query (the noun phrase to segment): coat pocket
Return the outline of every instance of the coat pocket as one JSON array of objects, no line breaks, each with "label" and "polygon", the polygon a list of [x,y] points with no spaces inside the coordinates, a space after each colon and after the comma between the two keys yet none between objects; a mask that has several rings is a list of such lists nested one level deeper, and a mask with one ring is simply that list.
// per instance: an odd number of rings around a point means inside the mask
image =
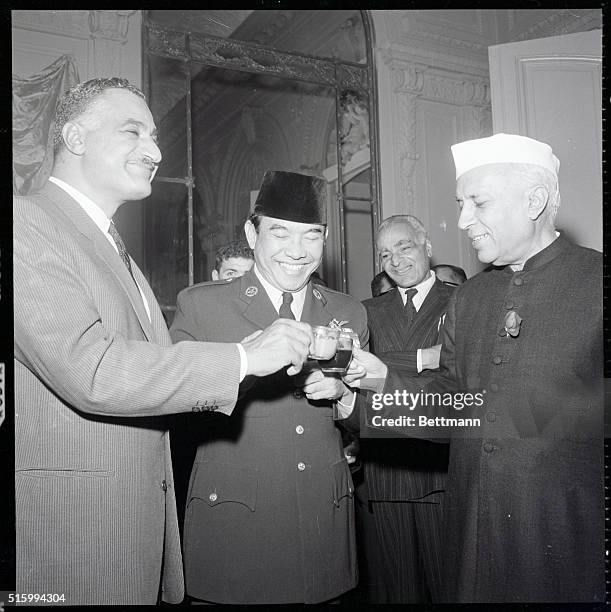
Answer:
[{"label": "coat pocket", "polygon": [[196,472],[192,480],[187,507],[194,500],[200,500],[212,507],[225,503],[238,503],[244,505],[252,512],[256,510],[259,475],[259,470],[221,462],[205,461],[196,465]]},{"label": "coat pocket", "polygon": [[345,497],[352,498],[354,493],[354,487],[348,463],[345,458],[344,458],[331,465],[331,469],[333,478],[333,502],[336,507],[339,507],[341,499]]}]

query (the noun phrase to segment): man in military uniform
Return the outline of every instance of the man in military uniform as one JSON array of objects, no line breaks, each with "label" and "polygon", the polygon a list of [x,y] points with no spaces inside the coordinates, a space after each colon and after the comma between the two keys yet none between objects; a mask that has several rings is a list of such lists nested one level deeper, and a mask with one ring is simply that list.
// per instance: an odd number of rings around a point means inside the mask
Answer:
[{"label": "man in military uniform", "polygon": [[[240,398],[232,418],[214,414],[215,422],[196,432],[199,444],[188,491],[184,533],[186,591],[194,599],[217,603],[250,604],[317,603],[333,599],[355,586],[357,580],[352,480],[333,415],[352,403],[352,395],[339,378],[324,375],[313,360],[307,372],[295,378],[283,371],[261,379],[246,377],[240,388]],[[279,317],[293,318],[315,325],[342,324],[358,333],[361,344],[367,346],[366,312],[358,300],[319,285],[313,286],[310,277],[320,264],[326,233],[326,192],[324,180],[290,172],[267,171],[244,231],[254,252],[255,268],[232,282],[198,284],[181,292],[171,332],[174,340],[238,340],[257,333]]]}]

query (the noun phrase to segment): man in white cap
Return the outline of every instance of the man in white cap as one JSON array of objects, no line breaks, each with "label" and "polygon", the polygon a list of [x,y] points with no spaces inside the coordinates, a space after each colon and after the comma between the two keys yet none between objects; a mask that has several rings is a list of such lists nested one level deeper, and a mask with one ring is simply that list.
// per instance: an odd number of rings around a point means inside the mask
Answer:
[{"label": "man in white cap", "polygon": [[[560,201],[557,176],[559,164],[548,145],[522,136],[499,134],[491,137],[461,143],[452,147],[456,168],[459,227],[468,233],[480,261],[493,265],[458,288],[451,301],[442,331],[441,377],[425,387],[423,391],[452,394],[454,404],[446,409],[416,406],[411,415],[473,416],[481,420],[469,428],[403,427],[399,434],[425,437],[452,436],[446,497],[445,562],[445,600],[464,602],[560,602],[603,601],[604,595],[602,379],[603,373],[602,296],[602,258],[599,252],[576,246],[554,228],[554,220]],[[367,352],[358,352],[352,378],[367,370],[360,387],[383,392],[402,389],[413,392],[423,388],[417,381],[386,367]],[[482,405],[456,412],[467,393],[481,393]],[[376,414],[397,414],[396,405]]]}]

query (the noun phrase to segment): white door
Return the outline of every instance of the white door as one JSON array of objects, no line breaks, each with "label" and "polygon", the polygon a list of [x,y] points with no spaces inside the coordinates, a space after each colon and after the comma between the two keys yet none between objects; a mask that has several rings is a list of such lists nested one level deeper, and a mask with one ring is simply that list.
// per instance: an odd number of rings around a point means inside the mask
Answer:
[{"label": "white door", "polygon": [[561,200],[556,226],[579,244],[602,251],[602,34],[601,29],[587,32],[494,46],[489,48],[493,124],[494,132],[517,133],[549,143],[560,161],[559,177]]}]

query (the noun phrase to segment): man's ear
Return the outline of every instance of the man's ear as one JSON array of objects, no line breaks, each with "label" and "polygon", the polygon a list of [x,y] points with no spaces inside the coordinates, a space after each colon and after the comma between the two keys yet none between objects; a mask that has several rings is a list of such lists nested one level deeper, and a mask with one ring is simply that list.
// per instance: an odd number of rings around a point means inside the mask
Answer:
[{"label": "man's ear", "polygon": [[528,198],[529,199],[528,210],[529,218],[534,221],[542,214],[546,207],[549,200],[549,194],[547,189],[542,185],[538,185],[529,191]]},{"label": "man's ear", "polygon": [[85,150],[85,131],[82,125],[75,122],[66,122],[62,129],[62,135],[66,148],[75,155],[82,155]]},{"label": "man's ear", "polygon": [[257,238],[257,232],[253,224],[250,220],[247,220],[244,225],[244,229],[247,241],[250,248],[254,250]]},{"label": "man's ear", "polygon": [[215,269],[213,269],[211,273],[212,279],[214,281],[218,281],[219,279],[219,272]]},{"label": "man's ear", "polygon": [[426,242],[426,251],[429,258],[433,257],[432,256],[432,246],[431,242],[427,237]]}]

